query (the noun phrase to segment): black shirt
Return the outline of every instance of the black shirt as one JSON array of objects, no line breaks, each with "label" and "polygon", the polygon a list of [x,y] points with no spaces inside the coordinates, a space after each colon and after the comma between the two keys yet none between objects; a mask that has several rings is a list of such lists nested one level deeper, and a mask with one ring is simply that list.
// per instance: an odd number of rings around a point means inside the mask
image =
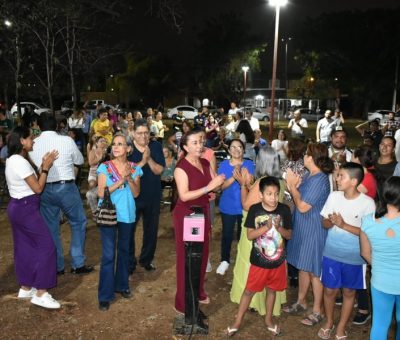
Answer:
[{"label": "black shirt", "polygon": [[[161,193],[161,175],[155,175],[152,171],[149,165],[147,163],[142,167],[143,174],[140,180],[140,193],[136,200],[138,201],[147,202],[160,201]],[[150,141],[149,145],[150,152],[150,156],[155,162],[164,167],[165,167],[165,159],[162,150],[162,146],[159,142],[155,141]],[[128,160],[137,164],[142,160],[143,155],[133,144],[133,152],[128,156]]]},{"label": "black shirt", "polygon": [[262,203],[258,203],[251,206],[248,213],[245,223],[245,227],[255,229],[266,225],[269,219],[272,218],[273,223],[272,228],[260,236],[256,239],[252,241],[252,248],[250,258],[250,263],[259,267],[269,269],[276,268],[283,263],[286,258],[286,254],[284,246],[284,240],[280,233],[275,228],[275,219],[280,215],[280,225],[286,229],[292,229],[292,224],[291,213],[289,207],[279,202],[276,209],[272,211],[268,211],[263,208]]}]

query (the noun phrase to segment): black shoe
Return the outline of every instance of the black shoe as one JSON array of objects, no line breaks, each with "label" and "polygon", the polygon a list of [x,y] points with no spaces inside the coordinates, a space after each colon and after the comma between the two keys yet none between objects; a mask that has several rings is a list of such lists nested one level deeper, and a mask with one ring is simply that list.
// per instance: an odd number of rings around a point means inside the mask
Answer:
[{"label": "black shoe", "polygon": [[353,320],[353,324],[358,325],[362,325],[366,323],[371,317],[371,313],[363,314],[364,313],[357,312]]},{"label": "black shoe", "polygon": [[128,288],[127,290],[121,291],[117,291],[117,293],[121,294],[122,297],[126,299],[128,299],[132,297],[132,294],[130,290]]},{"label": "black shoe", "polygon": [[147,271],[151,271],[156,270],[156,268],[154,264],[152,263],[149,264],[141,266]]},{"label": "black shoe", "polygon": [[110,302],[106,301],[100,301],[99,304],[99,309],[102,311],[106,311],[108,310],[110,306]]},{"label": "black shoe", "polygon": [[84,266],[77,268],[73,269],[72,267],[71,272],[73,274],[86,274],[92,272],[94,270],[93,266],[88,266],[84,265]]},{"label": "black shoe", "polygon": [[59,271],[57,271],[57,275],[64,275],[65,274],[65,270],[63,269]]},{"label": "black shoe", "polygon": [[335,303],[336,305],[341,306],[343,303],[343,298],[344,297],[340,296],[336,298]]}]

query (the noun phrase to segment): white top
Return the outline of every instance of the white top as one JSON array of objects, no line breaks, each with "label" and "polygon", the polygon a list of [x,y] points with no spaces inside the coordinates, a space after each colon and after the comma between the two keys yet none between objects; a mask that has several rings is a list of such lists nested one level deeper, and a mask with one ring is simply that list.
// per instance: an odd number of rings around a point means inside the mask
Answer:
[{"label": "white top", "polygon": [[158,131],[158,133],[157,137],[162,138],[164,138],[164,131],[165,133],[164,125],[162,121],[163,120],[155,121],[157,120],[153,121],[153,124],[157,127]]},{"label": "white top", "polygon": [[236,115],[236,114],[238,110],[237,106],[235,109],[229,109],[228,114],[231,115]]},{"label": "white top", "polygon": [[287,158],[287,154],[286,156],[285,149],[287,148],[288,142],[289,141],[276,139],[272,141],[271,146],[279,155],[280,157],[280,162],[283,163]]},{"label": "white top", "polygon": [[23,157],[19,155],[13,155],[6,160],[6,167],[5,172],[7,184],[11,198],[19,199],[35,194],[26,182],[25,179],[26,178],[33,174],[36,176],[36,174],[30,163]]},{"label": "white top", "polygon": [[235,138],[235,133],[237,125],[236,124],[234,121],[231,121],[231,122],[225,125],[226,137],[227,139],[231,139]]},{"label": "white top", "polygon": [[400,162],[400,129],[398,129],[395,133],[394,137],[396,141],[395,152],[395,154],[397,162]]},{"label": "white top", "polygon": [[261,129],[260,128],[259,120],[253,117],[252,116],[250,120],[248,120],[253,131],[257,129]]},{"label": "white top", "polygon": [[328,119],[324,117],[318,121],[316,129],[319,131],[319,137],[321,142],[327,142],[331,140],[331,136],[330,138],[331,132],[332,130],[335,125],[336,122],[330,119],[328,121]]},{"label": "white top", "polygon": [[63,180],[68,180],[75,179],[74,165],[81,165],[84,163],[84,159],[81,153],[72,138],[68,136],[62,136],[53,131],[43,131],[40,136],[35,139],[33,149],[30,153],[30,156],[35,165],[39,168],[41,165],[43,156],[48,152],[56,149],[59,153],[59,157],[54,161],[53,165],[50,169],[47,178],[47,183]]},{"label": "white top", "polygon": [[84,122],[83,118],[75,119],[77,118],[69,117],[68,120],[68,124],[69,128],[73,129],[74,128],[82,129],[84,126]]},{"label": "white top", "polygon": [[303,118],[300,119],[299,122],[296,123],[295,119],[294,118],[290,120],[288,127],[291,128],[292,134],[293,135],[302,135],[304,134],[303,129],[308,127],[307,120]]}]

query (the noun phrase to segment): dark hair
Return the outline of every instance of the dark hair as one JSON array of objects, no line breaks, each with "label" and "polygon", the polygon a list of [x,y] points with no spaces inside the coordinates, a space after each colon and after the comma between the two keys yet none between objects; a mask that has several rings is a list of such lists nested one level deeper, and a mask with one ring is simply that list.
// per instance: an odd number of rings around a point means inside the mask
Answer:
[{"label": "dark hair", "polygon": [[277,137],[278,138],[279,137],[279,133],[283,133],[284,135],[284,140],[288,139],[287,138],[287,136],[284,130],[282,129],[280,130],[278,130]]},{"label": "dark hair", "polygon": [[108,110],[105,108],[101,108],[98,112],[97,116],[100,117],[100,115],[104,113],[108,113]]},{"label": "dark hair", "polygon": [[236,129],[236,132],[245,134],[246,142],[247,143],[253,144],[255,140],[255,136],[250,124],[249,121],[245,120],[241,120]]},{"label": "dark hair", "polygon": [[148,118],[144,119],[143,118],[135,120],[133,129],[134,129],[135,132],[139,127],[147,127],[145,128],[149,129],[147,119]]},{"label": "dark hair", "polygon": [[271,186],[275,186],[278,190],[279,193],[280,189],[280,183],[278,178],[270,176],[268,176],[260,179],[259,184],[259,189],[262,194],[266,188],[266,187]]},{"label": "dark hair", "polygon": [[334,164],[332,160],[328,157],[328,149],[326,145],[321,143],[310,143],[307,147],[307,152],[306,154],[312,157],[314,163],[320,170],[326,174],[332,173],[334,169]]},{"label": "dark hair", "polygon": [[5,110],[1,108],[0,110],[0,114],[4,114],[2,115],[6,116],[6,114]]},{"label": "dark hair", "polygon": [[384,181],[381,199],[379,202],[375,213],[375,217],[377,218],[381,217],[387,213],[387,205],[389,204],[395,206],[400,212],[400,177],[396,176],[393,176]]},{"label": "dark hair", "polygon": [[186,157],[187,153],[187,152],[184,147],[186,145],[187,145],[188,140],[190,136],[198,134],[204,131],[201,130],[190,130],[181,137],[180,143],[180,147]]},{"label": "dark hair", "polygon": [[233,142],[235,141],[240,143],[243,149],[243,151],[245,150],[245,146],[244,142],[240,139],[239,138],[235,138],[228,141],[228,147],[229,149],[232,143]]},{"label": "dark hair", "polygon": [[394,137],[389,135],[386,135],[382,137],[381,141],[381,143],[383,139],[390,139],[392,141],[393,145],[394,148],[396,145],[396,139]]},{"label": "dark hair", "polygon": [[8,157],[9,157],[16,154],[20,154],[23,149],[23,145],[21,143],[21,138],[25,139],[29,137],[31,134],[31,130],[27,127],[23,126],[19,126],[15,128],[14,128],[12,132],[9,134],[7,143],[8,151]]},{"label": "dark hair", "polygon": [[288,141],[288,147],[287,158],[292,161],[296,161],[302,158],[306,149],[306,144],[303,139],[297,138],[293,138]]},{"label": "dark hair", "polygon": [[379,156],[377,150],[374,148],[368,145],[362,145],[360,146],[354,150],[353,154],[356,159],[357,157],[359,161],[362,166],[368,169],[374,166],[375,166]]},{"label": "dark hair", "polygon": [[244,115],[242,111],[236,111],[236,113],[240,118],[241,119],[245,118],[244,117]]},{"label": "dark hair", "polygon": [[30,125],[32,126],[34,122],[38,122],[40,117],[38,114],[35,113],[31,115],[30,121]]},{"label": "dark hair", "polygon": [[[41,114],[39,117],[38,121],[38,125],[39,125],[41,131],[56,131],[57,127],[57,122],[56,118],[52,115],[46,114]],[[66,120],[65,118],[65,122],[66,124]]]},{"label": "dark hair", "polygon": [[363,166],[357,163],[353,162],[348,162],[344,164],[339,168],[346,171],[351,179],[356,179],[357,181],[357,186],[363,181],[364,177],[364,171]]}]

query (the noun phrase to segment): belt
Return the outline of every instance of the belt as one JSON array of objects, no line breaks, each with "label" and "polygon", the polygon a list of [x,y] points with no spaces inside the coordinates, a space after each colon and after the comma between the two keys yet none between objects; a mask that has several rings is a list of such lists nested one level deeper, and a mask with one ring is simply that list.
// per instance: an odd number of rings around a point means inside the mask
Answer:
[{"label": "belt", "polygon": [[69,180],[63,180],[46,183],[49,184],[53,184],[51,185],[57,184],[61,184],[72,183],[76,181],[73,179]]}]

